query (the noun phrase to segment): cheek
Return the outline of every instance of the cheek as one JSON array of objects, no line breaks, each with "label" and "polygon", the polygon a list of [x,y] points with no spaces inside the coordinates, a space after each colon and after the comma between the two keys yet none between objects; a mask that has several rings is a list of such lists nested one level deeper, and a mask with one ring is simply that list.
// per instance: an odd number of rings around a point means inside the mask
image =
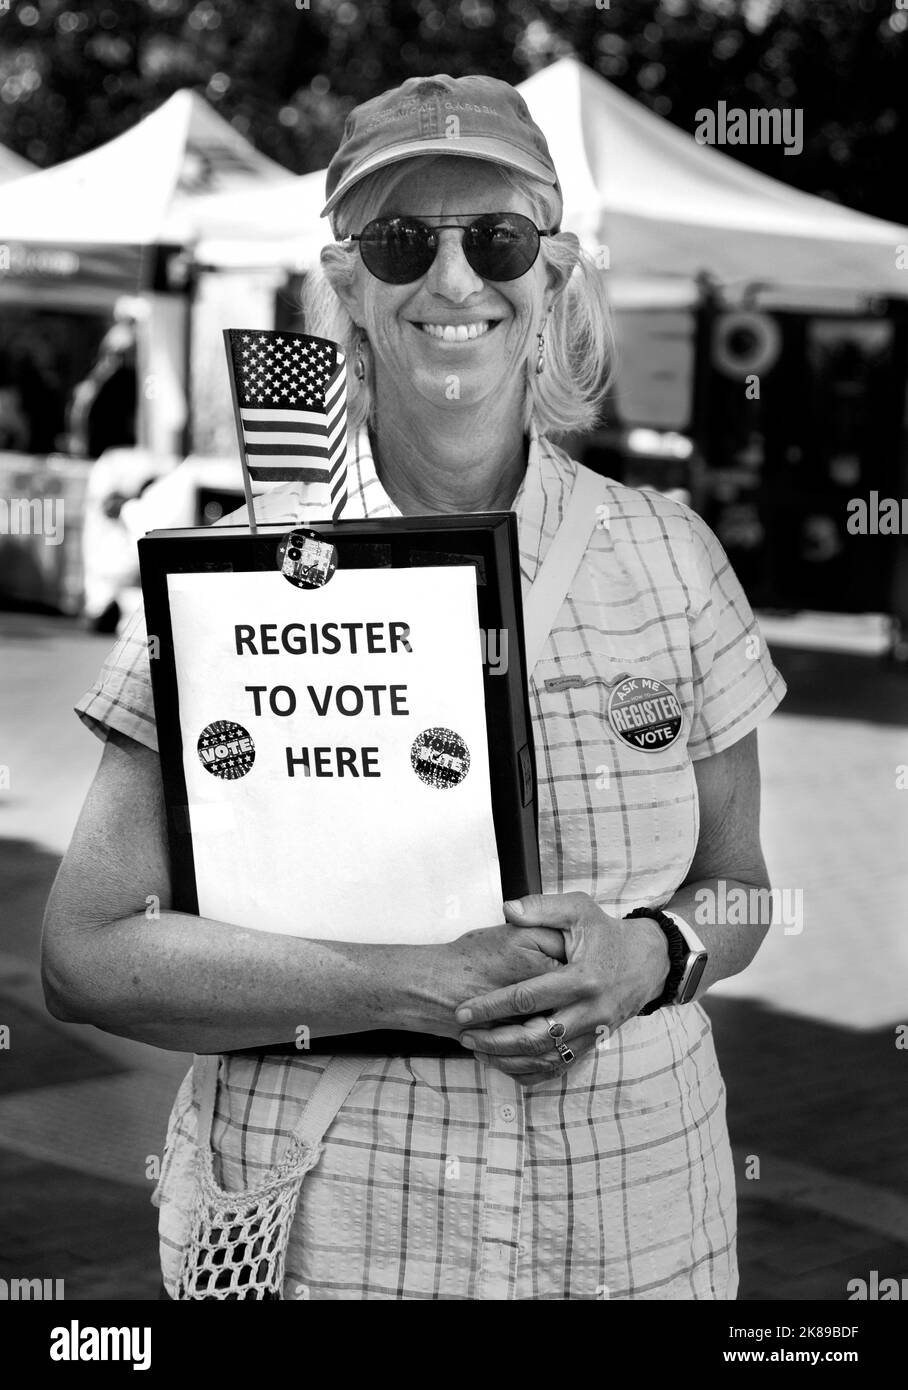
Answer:
[{"label": "cheek", "polygon": [[382,287],[373,281],[373,286],[367,290],[364,299],[364,317],[369,338],[375,344],[379,345],[391,341],[404,330],[404,326],[399,314],[399,307],[403,300],[403,296],[398,300],[390,287]]},{"label": "cheek", "polygon": [[519,291],[508,297],[515,324],[521,332],[528,333],[544,315],[544,285],[537,275],[532,272],[527,278],[531,282],[520,286]]}]

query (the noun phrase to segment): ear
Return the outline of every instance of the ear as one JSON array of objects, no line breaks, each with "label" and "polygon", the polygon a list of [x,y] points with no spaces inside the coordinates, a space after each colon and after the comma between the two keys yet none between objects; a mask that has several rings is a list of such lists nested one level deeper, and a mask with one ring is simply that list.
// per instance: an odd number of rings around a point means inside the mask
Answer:
[{"label": "ear", "polygon": [[363,308],[360,295],[356,261],[349,250],[336,244],[331,244],[322,248],[320,255],[320,263],[326,278],[345,309],[357,325],[361,325],[363,320]]}]

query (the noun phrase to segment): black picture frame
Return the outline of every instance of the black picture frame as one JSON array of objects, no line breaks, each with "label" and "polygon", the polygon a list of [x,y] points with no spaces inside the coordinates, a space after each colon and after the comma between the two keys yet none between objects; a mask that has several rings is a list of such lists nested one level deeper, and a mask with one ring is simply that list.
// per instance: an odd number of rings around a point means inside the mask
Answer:
[{"label": "black picture frame", "polygon": [[[516,518],[512,511],[389,519],[325,521],[306,528],[336,547],[339,567],[354,569],[472,564],[475,572],[479,626],[486,632],[507,632],[507,668],[496,673],[490,660],[482,662],[493,817],[504,897],[509,898],[541,892],[536,767],[525,660],[523,614]],[[294,527],[286,523],[256,526],[219,526],[153,531],[139,541],[138,546],[164,795],[166,805],[173,908],[198,915],[198,900],[183,759],[183,745],[168,587],[170,573],[269,571],[278,567],[278,545]],[[310,1040],[311,1053],[357,1052],[385,1055],[465,1054],[455,1039],[385,1030]],[[265,1048],[247,1050],[298,1053],[297,1044],[277,1042]]]}]

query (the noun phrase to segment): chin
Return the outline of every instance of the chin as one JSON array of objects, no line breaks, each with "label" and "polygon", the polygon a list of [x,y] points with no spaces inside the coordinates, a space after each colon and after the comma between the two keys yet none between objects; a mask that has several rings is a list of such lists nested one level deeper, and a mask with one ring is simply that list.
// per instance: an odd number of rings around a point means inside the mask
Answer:
[{"label": "chin", "polygon": [[490,386],[487,380],[481,383],[468,383],[461,380],[458,396],[447,396],[444,386],[440,391],[434,383],[422,389],[417,388],[417,392],[422,402],[429,406],[439,409],[452,416],[472,410],[489,400],[493,400],[501,393],[496,386]]}]

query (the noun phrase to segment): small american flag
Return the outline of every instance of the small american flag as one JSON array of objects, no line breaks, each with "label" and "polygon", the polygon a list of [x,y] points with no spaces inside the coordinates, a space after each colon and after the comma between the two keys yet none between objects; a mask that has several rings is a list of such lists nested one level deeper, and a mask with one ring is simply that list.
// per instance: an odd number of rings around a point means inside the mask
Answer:
[{"label": "small american flag", "polygon": [[345,355],[334,341],[306,335],[273,331],[225,329],[232,372],[240,445],[249,479],[257,481],[296,481],[307,484],[305,500],[337,520],[347,498],[346,433],[346,382]]}]

